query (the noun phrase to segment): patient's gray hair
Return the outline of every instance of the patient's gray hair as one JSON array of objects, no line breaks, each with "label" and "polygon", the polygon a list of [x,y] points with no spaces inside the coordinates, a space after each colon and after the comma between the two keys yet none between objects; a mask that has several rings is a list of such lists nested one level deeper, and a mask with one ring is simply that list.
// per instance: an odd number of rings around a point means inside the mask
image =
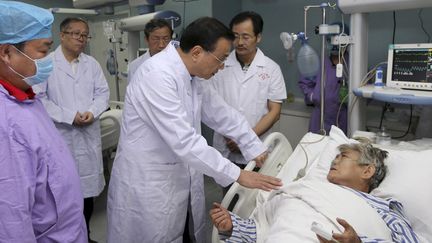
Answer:
[{"label": "patient's gray hair", "polygon": [[386,176],[387,168],[383,161],[388,157],[388,152],[372,146],[370,143],[364,140],[361,140],[361,143],[343,144],[337,148],[342,152],[349,150],[353,150],[359,152],[360,156],[359,157],[358,164],[362,165],[366,165],[373,164],[375,167],[375,174],[371,178],[369,182],[369,192],[378,187],[379,185]]}]

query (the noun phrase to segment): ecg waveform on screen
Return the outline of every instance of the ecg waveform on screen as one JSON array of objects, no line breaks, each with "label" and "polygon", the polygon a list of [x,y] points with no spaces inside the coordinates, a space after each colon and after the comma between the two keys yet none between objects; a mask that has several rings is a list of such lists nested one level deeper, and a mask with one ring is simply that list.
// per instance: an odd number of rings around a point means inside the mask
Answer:
[{"label": "ecg waveform on screen", "polygon": [[392,79],[400,81],[423,82],[432,82],[432,49],[424,49],[422,50],[395,50],[394,53],[392,71]]},{"label": "ecg waveform on screen", "polygon": [[393,72],[394,74],[407,75],[412,75],[416,72],[424,72],[428,70],[427,64],[423,66],[412,66],[408,67],[398,66],[394,66]]}]

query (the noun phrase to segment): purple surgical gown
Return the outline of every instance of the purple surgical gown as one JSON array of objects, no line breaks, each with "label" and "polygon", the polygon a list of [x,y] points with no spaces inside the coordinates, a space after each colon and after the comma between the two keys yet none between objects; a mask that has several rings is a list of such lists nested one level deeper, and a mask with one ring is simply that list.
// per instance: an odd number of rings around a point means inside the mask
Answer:
[{"label": "purple surgical gown", "polygon": [[[336,71],[335,66],[333,66],[330,59],[326,57],[325,62],[326,73],[325,94],[324,121],[324,127],[328,135],[332,124],[336,126],[337,113],[340,105],[339,98],[340,81],[336,76]],[[305,103],[308,105],[313,105],[314,107],[311,115],[309,127],[309,132],[319,133],[320,129],[320,116],[321,78],[321,73],[319,72],[317,77],[310,79],[303,77],[302,76],[299,82],[299,88],[303,91]],[[341,108],[338,121],[339,128],[343,130],[346,135],[347,129],[347,108],[345,103]]]},{"label": "purple surgical gown", "polygon": [[75,163],[67,147],[41,103],[38,99],[32,100],[18,101],[12,96],[0,85],[0,219],[0,242],[17,242],[21,243],[34,242],[42,243],[55,242],[68,243],[66,242],[81,243],[87,242],[87,233],[83,216],[83,199],[80,187],[80,182]]}]

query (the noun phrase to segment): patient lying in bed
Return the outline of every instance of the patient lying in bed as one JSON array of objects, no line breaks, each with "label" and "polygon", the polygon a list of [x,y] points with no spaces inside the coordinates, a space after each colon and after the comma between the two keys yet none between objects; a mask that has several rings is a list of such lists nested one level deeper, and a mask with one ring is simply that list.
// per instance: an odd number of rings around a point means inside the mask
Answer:
[{"label": "patient lying in bed", "polygon": [[[374,147],[366,143],[358,144],[344,144],[338,147],[340,152],[335,158],[327,175],[327,179],[330,183],[315,181],[311,178],[305,178],[286,186],[270,195],[268,201],[256,210],[251,219],[242,219],[236,215],[229,212],[219,204],[215,203],[210,215],[214,225],[218,229],[220,237],[228,242],[329,242],[310,231],[310,222],[315,221],[332,226],[334,239],[341,242],[419,242],[408,221],[404,215],[402,205],[393,198],[382,199],[373,196],[368,193],[378,186],[385,177],[386,171],[384,160],[387,156],[387,152]],[[378,224],[368,229],[358,220]]]}]

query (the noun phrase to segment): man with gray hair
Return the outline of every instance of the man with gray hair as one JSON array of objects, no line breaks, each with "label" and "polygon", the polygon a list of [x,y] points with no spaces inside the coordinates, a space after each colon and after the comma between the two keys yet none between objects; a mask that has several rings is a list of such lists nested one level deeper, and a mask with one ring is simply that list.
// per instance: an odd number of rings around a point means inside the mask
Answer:
[{"label": "man with gray hair", "polygon": [[[359,191],[368,193],[380,185],[386,174],[387,169],[384,161],[387,156],[388,152],[374,147],[368,143],[360,143],[356,144],[343,144],[338,147],[340,152],[333,161],[329,172],[327,178],[329,182],[339,185],[343,185]],[[341,163],[347,159],[351,159],[358,163]],[[361,173],[357,170],[358,166],[362,169]]]},{"label": "man with gray hair", "polygon": [[[332,162],[330,169],[327,175],[327,180],[334,184],[342,186],[356,194],[367,202],[370,206],[376,210],[391,231],[391,236],[394,242],[419,242],[403,212],[401,203],[391,198],[385,200],[368,194],[381,183],[385,177],[387,169],[384,161],[387,156],[388,152],[374,147],[365,141],[361,141],[361,143],[349,144],[343,144],[338,147],[340,152]],[[229,212],[219,204],[215,203],[214,208],[209,212],[214,225],[218,230],[221,238],[228,238],[225,242],[256,242],[257,237],[256,228],[256,222],[252,219],[242,219],[238,216]],[[337,233],[332,234],[333,239],[341,243],[372,242],[382,242],[382,239],[376,239],[361,235],[359,236],[352,226],[348,222],[340,218],[336,218],[337,222],[344,227],[345,231],[341,234]],[[328,241],[317,234],[320,243],[335,242],[333,241]]]},{"label": "man with gray hair", "polygon": [[128,67],[128,84],[131,81],[134,74],[142,63],[143,63],[149,58],[163,50],[170,42],[172,38],[173,31],[169,23],[164,19],[153,19],[147,23],[144,30],[145,38],[148,47],[148,51],[139,57],[138,57],[131,62]]}]

